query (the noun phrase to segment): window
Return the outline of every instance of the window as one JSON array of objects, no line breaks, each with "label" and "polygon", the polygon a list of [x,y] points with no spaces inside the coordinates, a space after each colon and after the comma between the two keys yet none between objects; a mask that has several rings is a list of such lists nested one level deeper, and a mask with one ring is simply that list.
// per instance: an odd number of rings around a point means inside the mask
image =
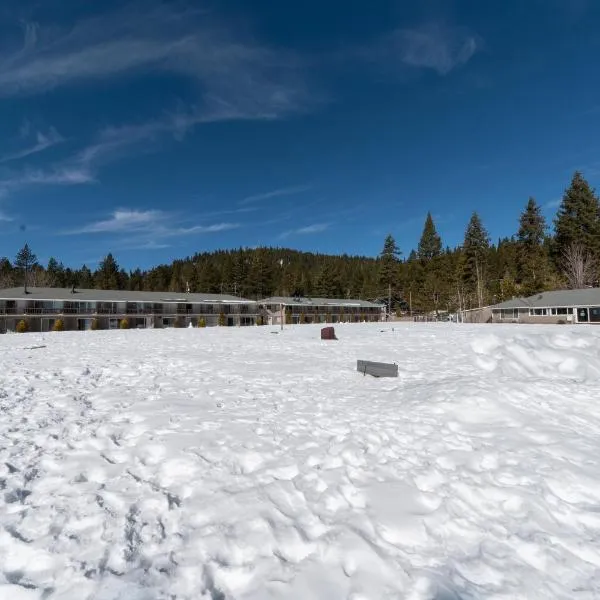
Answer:
[{"label": "window", "polygon": [[570,308],[562,307],[558,307],[556,308],[552,308],[551,310],[551,314],[556,316],[557,315],[566,315],[571,314],[571,310]]},{"label": "window", "polygon": [[589,318],[590,322],[600,322],[600,307],[594,307],[589,309]]},{"label": "window", "polygon": [[548,309],[544,308],[531,308],[533,309],[529,309],[529,315],[532,316],[547,316],[548,312],[547,313]]},{"label": "window", "polygon": [[518,309],[501,309],[501,318],[506,319],[514,319],[518,318]]}]

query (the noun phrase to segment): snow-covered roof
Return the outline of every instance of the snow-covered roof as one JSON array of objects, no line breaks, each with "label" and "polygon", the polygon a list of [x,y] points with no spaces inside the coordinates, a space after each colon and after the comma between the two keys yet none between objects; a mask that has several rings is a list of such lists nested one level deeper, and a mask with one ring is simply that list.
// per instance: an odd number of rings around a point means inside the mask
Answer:
[{"label": "snow-covered roof", "polygon": [[17,288],[0,289],[0,300],[14,300],[21,299],[45,301],[122,302],[184,303],[221,303],[230,304],[245,303],[254,304],[255,301],[245,299],[229,295],[196,293],[162,292],[111,290],[81,289],[75,288],[74,294],[71,288],[56,288],[28,287],[26,295],[22,286]]}]

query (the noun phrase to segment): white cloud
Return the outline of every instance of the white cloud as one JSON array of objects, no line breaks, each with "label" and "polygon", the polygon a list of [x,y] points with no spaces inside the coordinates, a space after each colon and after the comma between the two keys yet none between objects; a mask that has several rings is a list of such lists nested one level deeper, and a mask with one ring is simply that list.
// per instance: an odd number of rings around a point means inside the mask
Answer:
[{"label": "white cloud", "polygon": [[177,10],[174,6],[148,0],[80,21],[69,32],[45,25],[27,26],[22,48],[0,58],[0,96],[26,95],[39,93],[64,85],[110,77],[142,70],[154,73],[169,73],[185,77],[197,84],[199,110],[183,117],[182,127],[187,127],[186,120],[196,123],[200,119],[270,119],[305,110],[312,102],[304,81],[303,68],[298,58],[281,49],[272,49],[259,44],[242,30],[235,31],[218,21],[214,15],[190,10]]},{"label": "white cloud", "polygon": [[[54,146],[64,141],[62,137],[55,128],[51,128],[45,133],[37,130],[34,144],[21,150],[10,153],[0,157],[0,163],[4,163],[21,159],[31,155],[36,154]],[[20,137],[25,138],[30,136],[31,127],[29,122],[25,121],[20,130]]]},{"label": "white cloud", "polygon": [[10,192],[32,186],[53,185],[76,185],[89,183],[94,181],[94,177],[87,168],[74,165],[54,168],[47,170],[27,170],[23,172],[11,175],[0,180],[0,196],[5,196]]},{"label": "white cloud", "polygon": [[305,185],[297,186],[276,189],[268,192],[252,195],[245,198],[238,203],[243,205],[279,197],[300,194],[305,192],[311,189],[311,186]]},{"label": "white cloud", "polygon": [[315,223],[310,225],[296,229],[283,232],[279,237],[284,238],[297,235],[307,235],[321,233],[329,229],[330,225],[327,223]]},{"label": "white cloud", "polygon": [[206,226],[204,225],[198,225],[186,228],[176,228],[169,231],[169,235],[187,235],[197,233],[214,233],[226,231],[239,228],[241,225],[238,223],[232,223],[224,222]]},{"label": "white cloud", "polygon": [[[274,120],[311,109],[318,100],[306,88],[304,67],[297,57],[281,49],[267,48],[244,31],[234,30],[216,19],[214,14],[153,0],[135,1],[122,8],[79,21],[69,30],[46,23],[24,25],[23,47],[0,55],[0,97],[19,96],[46,93],[57,87],[98,80],[136,72],[175,75],[191,81],[195,96],[188,105],[164,112],[151,120],[106,128],[70,158],[43,170],[13,174],[0,183],[0,194],[29,185],[87,183],[95,180],[100,167],[138,152],[151,152],[159,149],[166,136],[181,140],[189,130],[203,123],[232,120]],[[25,121],[19,132],[23,139],[37,136],[28,147],[0,155],[0,163],[18,160],[43,151],[63,141],[57,131],[34,132],[30,121]]]},{"label": "white cloud", "polygon": [[122,209],[118,209],[113,212],[110,218],[89,224],[79,229],[69,232],[74,234],[95,233],[101,233],[130,232],[154,227],[163,219],[164,215],[163,211],[153,210],[142,211],[136,210]]},{"label": "white cloud", "polygon": [[158,241],[183,236],[217,233],[235,229],[242,226],[238,223],[223,222],[211,224],[199,224],[187,225],[183,223],[177,214],[159,210],[142,210],[122,208],[113,211],[108,218],[93,222],[78,228],[63,233],[70,235],[93,234],[106,234],[127,235],[127,243],[133,243],[138,249],[144,245],[157,247]]},{"label": "white cloud", "polygon": [[561,205],[562,199],[558,198],[559,199],[554,199],[545,203],[543,206],[544,209],[552,209],[557,208]]},{"label": "white cloud", "polygon": [[2,211],[0,209],[0,222],[12,222],[13,220],[13,218],[12,218]]},{"label": "white cloud", "polygon": [[409,67],[431,69],[442,75],[446,75],[458,67],[468,62],[477,51],[481,49],[482,42],[480,37],[462,28],[452,27],[436,23],[431,23],[415,28],[400,28],[385,36],[376,44],[362,54],[372,60],[385,61],[387,65],[395,60]]}]

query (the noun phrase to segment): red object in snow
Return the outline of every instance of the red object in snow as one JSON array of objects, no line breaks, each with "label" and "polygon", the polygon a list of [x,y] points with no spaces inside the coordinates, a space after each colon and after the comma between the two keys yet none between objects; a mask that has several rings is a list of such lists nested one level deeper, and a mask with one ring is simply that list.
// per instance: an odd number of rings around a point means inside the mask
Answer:
[{"label": "red object in snow", "polygon": [[321,329],[321,339],[324,340],[337,340],[335,333],[334,327],[326,327]]}]

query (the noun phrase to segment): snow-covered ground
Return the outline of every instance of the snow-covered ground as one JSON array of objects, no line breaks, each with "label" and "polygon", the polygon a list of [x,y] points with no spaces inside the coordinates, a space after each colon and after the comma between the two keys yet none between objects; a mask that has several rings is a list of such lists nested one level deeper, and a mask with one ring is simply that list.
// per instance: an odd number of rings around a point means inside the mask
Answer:
[{"label": "snow-covered ground", "polygon": [[[0,335],[0,600],[197,600],[428,599],[583,599],[600,597],[600,327],[377,324],[336,326],[339,341],[321,342],[318,327],[158,330]],[[374,379],[355,372],[357,358],[399,363],[399,379]]]}]

